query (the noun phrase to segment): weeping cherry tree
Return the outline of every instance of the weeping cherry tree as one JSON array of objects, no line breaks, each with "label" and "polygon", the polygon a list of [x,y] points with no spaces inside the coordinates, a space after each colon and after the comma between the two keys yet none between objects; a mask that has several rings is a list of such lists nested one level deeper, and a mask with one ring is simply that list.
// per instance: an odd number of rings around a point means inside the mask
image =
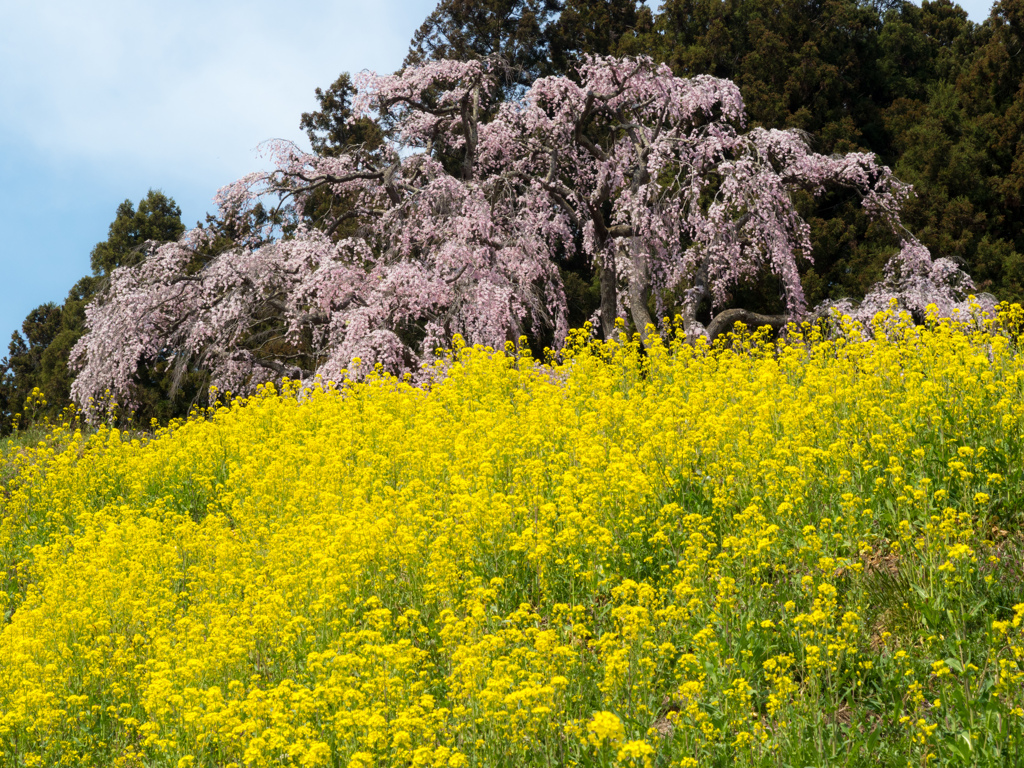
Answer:
[{"label": "weeping cherry tree", "polygon": [[[801,286],[799,265],[811,259],[810,229],[794,207],[793,192],[845,187],[859,194],[867,211],[888,224],[902,245],[869,305],[895,296],[912,310],[934,302],[947,314],[970,288],[970,279],[944,258],[935,260],[900,224],[899,208],[910,190],[867,153],[827,157],[813,152],[799,132],[744,128],[744,105],[734,82],[707,76],[680,78],[648,59],[589,58],[576,77],[541,77],[516,100],[504,100],[499,61],[434,61],[391,75],[364,73],[357,77],[352,119],[373,117],[389,137],[382,146],[353,146],[333,157],[305,153],[286,141],[266,144],[274,170],[248,175],[218,193],[218,219],[236,233],[229,248],[212,249],[213,230],[193,229],[176,242],[153,248],[143,263],[113,271],[106,292],[87,309],[88,332],[73,351],[79,370],[72,392],[81,405],[106,390],[115,401],[131,405],[138,365],[158,358],[209,371],[212,385],[240,393],[281,377],[335,379],[341,369],[380,364],[389,371],[415,373],[458,333],[472,342],[498,347],[528,331],[562,341],[568,331],[568,311],[558,261],[583,252],[600,277],[600,304],[594,325],[608,338],[620,316],[642,333],[664,314],[680,313],[690,337],[714,336],[737,321],[778,326],[810,315]],[[735,289],[768,273],[778,278],[786,313],[767,317],[736,308],[721,312]],[[701,308],[712,306],[707,328],[697,320]],[[683,297],[677,306],[665,306],[668,295]]]}]

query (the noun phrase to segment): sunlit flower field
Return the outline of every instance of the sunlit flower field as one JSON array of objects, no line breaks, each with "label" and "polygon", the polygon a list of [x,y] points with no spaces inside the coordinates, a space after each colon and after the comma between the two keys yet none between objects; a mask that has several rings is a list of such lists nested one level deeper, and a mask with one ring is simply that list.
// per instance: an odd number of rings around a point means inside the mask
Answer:
[{"label": "sunlit flower field", "polygon": [[516,353],[455,346],[431,388],[376,375],[302,391],[295,385],[232,401],[146,436],[65,426],[2,446],[0,505],[0,761],[7,766],[697,766],[1024,765],[1024,455],[1024,365],[1018,351],[1024,312],[1013,306],[997,320],[931,321],[918,328],[890,313],[869,338],[849,324],[826,340],[793,331],[781,342],[737,334],[716,348],[667,339],[642,352],[638,342],[597,343],[579,336],[549,365]]}]

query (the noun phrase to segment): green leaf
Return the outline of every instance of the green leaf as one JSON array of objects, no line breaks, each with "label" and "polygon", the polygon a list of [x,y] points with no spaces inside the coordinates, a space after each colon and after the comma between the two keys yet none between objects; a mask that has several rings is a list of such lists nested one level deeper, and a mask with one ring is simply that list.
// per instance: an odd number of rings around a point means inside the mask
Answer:
[{"label": "green leaf", "polygon": [[963,741],[966,745],[968,752],[973,752],[974,749],[972,740],[971,735],[968,731],[964,730],[959,733],[958,738]]}]

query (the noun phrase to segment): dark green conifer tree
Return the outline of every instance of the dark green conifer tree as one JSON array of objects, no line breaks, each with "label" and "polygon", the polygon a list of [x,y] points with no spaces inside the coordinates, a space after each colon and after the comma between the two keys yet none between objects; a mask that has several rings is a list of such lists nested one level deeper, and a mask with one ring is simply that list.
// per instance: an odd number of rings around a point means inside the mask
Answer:
[{"label": "dark green conifer tree", "polygon": [[893,137],[896,173],[915,187],[916,197],[908,207],[907,221],[933,252],[958,260],[982,289],[1005,301],[1024,301],[1024,59],[1019,55],[1024,45],[1024,0],[1000,0],[982,25],[971,24],[962,9],[946,1],[926,2],[918,12],[921,18],[915,52],[934,69],[921,77],[926,83],[923,94],[895,101],[886,113],[886,123]]},{"label": "dark green conifer tree", "polygon": [[614,55],[621,56],[634,55],[645,52],[639,39],[652,32],[654,24],[651,9],[637,0],[566,0],[558,17],[550,26],[548,33],[551,54],[550,69],[552,74],[572,75],[574,68],[586,54],[602,56]]},{"label": "dark green conifer tree", "polygon": [[549,30],[560,9],[558,0],[442,0],[415,33],[403,66],[441,59],[469,60],[489,57],[502,60],[505,65],[504,75],[510,92],[530,84],[539,76],[549,74],[550,50]]}]

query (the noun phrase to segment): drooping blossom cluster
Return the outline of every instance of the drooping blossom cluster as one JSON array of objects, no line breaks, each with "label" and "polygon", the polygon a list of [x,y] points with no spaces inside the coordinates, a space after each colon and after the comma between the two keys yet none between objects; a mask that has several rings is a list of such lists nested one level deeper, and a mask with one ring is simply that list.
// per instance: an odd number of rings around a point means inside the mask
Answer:
[{"label": "drooping blossom cluster", "polygon": [[970,315],[972,304],[993,315],[996,303],[993,296],[987,294],[973,295],[976,287],[970,277],[947,258],[932,259],[928,249],[916,241],[903,241],[900,250],[885,266],[883,279],[873,286],[861,302],[855,304],[848,300],[824,304],[818,310],[819,316],[834,311],[868,325],[877,313],[890,309],[893,300],[899,308],[907,311],[919,322],[925,320],[930,313],[943,318],[959,316],[964,319]]},{"label": "drooping blossom cluster", "polygon": [[[628,315],[641,331],[651,322],[650,301],[662,317],[665,288],[685,288],[682,315],[695,335],[703,330],[695,318],[702,303],[722,306],[734,288],[768,271],[779,277],[790,317],[801,317],[807,309],[799,278],[798,258],[811,259],[809,229],[790,199],[795,188],[818,192],[838,184],[859,191],[868,210],[899,228],[898,207],[909,190],[868,153],[829,158],[812,152],[797,132],[759,129],[743,132],[744,106],[735,83],[708,76],[680,78],[648,59],[591,58],[581,66],[578,78],[542,77],[518,99],[502,103],[496,68],[486,61],[435,61],[392,75],[361,74],[352,114],[374,117],[391,132],[383,148],[351,147],[337,158],[311,155],[284,141],[265,145],[275,170],[246,176],[218,193],[219,219],[238,224],[232,247],[201,258],[211,235],[198,230],[155,250],[143,264],[112,274],[108,291],[87,310],[88,333],[73,352],[81,369],[72,392],[80,403],[107,389],[118,402],[132,402],[132,379],[139,364],[162,359],[182,370],[195,365],[211,371],[211,384],[240,393],[280,377],[336,379],[340,370],[379,364],[392,371],[416,371],[457,332],[474,343],[498,346],[530,330],[559,344],[566,335],[568,310],[557,261],[582,249],[601,277],[600,327],[608,337],[618,316]],[[927,292],[964,279],[951,271],[917,287]],[[886,274],[890,282],[921,270],[910,266]],[[913,259],[931,264],[928,253],[911,241]]]}]

